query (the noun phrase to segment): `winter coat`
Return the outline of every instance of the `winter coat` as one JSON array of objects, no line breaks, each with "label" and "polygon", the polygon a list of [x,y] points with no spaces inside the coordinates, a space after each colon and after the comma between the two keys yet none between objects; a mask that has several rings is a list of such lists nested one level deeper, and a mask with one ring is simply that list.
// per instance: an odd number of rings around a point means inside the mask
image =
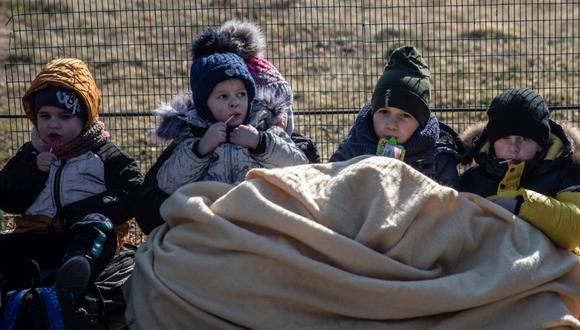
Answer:
[{"label": "winter coat", "polygon": [[190,97],[179,95],[172,100],[171,104],[165,105],[154,111],[162,117],[162,121],[157,130],[157,135],[161,138],[173,140],[146,175],[145,182],[139,198],[139,206],[136,219],[145,234],[164,222],[158,213],[161,203],[178,188],[189,183],[201,181],[216,181],[231,184],[236,184],[244,180],[248,171],[253,168],[274,168],[308,163],[307,157],[292,141],[284,129],[273,125],[276,121],[274,117],[279,114],[277,104],[284,104],[285,100],[278,99],[267,90],[257,91],[257,96],[246,122],[260,130],[260,143],[257,149],[253,150],[227,142],[218,146],[213,152],[201,157],[192,151],[193,145],[199,141],[211,123],[197,115]]},{"label": "winter coat", "polygon": [[0,172],[0,208],[8,212],[20,215],[16,219],[16,232],[28,231],[45,232],[52,230],[61,230],[84,218],[87,214],[97,212],[107,217],[116,225],[123,224],[134,216],[132,209],[134,194],[144,179],[135,161],[111,142],[107,142],[103,145],[78,156],[65,160],[57,160],[51,166],[49,172],[42,172],[37,168],[36,159],[38,152],[30,142],[26,142]]},{"label": "winter coat", "polygon": [[541,230],[559,246],[571,250],[580,245],[580,153],[578,149],[580,141],[580,130],[572,127],[567,127],[550,120],[551,135],[549,145],[543,152],[541,157],[515,165],[501,164],[491,151],[491,147],[483,123],[477,124],[465,130],[461,137],[467,152],[464,162],[468,166],[460,178],[460,190],[474,193],[492,199],[498,197],[516,198],[517,204],[514,213],[534,225]]},{"label": "winter coat", "polygon": [[[424,128],[417,129],[408,141],[402,144],[405,149],[404,162],[431,178],[440,183],[454,188],[458,186],[458,175],[457,166],[460,160],[461,146],[456,132],[448,126],[438,121],[432,114]],[[353,126],[345,140],[341,142],[338,148],[328,161],[333,162],[347,160],[362,155],[375,155],[379,139],[374,132],[372,117],[373,117],[371,104],[367,103],[360,111]]]}]

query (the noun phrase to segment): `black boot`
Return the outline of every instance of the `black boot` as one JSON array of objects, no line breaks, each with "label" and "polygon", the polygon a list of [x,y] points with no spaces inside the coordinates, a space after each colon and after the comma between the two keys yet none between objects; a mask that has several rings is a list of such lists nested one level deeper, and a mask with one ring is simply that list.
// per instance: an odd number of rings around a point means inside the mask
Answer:
[{"label": "black boot", "polygon": [[[70,237],[70,241],[64,261],[58,272],[56,280],[56,287],[62,292],[74,301],[81,296],[88,286],[94,279],[99,268],[100,262],[103,256],[103,249],[110,250],[113,243],[113,253],[116,246],[115,236],[113,226],[110,220],[101,214],[94,213],[86,216],[80,221],[72,225],[69,233]],[[108,255],[111,252],[107,251],[104,254]]]},{"label": "black boot", "polygon": [[63,295],[70,297],[72,301],[75,301],[85,290],[90,282],[92,272],[90,263],[86,257],[82,255],[76,255],[67,258],[63,265],[60,268],[57,275],[55,285]]}]

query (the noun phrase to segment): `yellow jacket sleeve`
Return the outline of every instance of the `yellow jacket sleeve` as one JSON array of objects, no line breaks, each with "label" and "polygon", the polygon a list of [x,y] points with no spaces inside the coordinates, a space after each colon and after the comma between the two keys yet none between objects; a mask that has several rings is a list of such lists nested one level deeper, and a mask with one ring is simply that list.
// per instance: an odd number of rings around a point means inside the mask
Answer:
[{"label": "yellow jacket sleeve", "polygon": [[557,245],[568,250],[574,250],[578,248],[580,244],[580,193],[577,192],[565,191],[559,193],[554,197],[549,197],[531,190],[521,189],[502,192],[499,196],[516,198],[521,197],[522,201],[519,211],[517,215],[537,227]]}]

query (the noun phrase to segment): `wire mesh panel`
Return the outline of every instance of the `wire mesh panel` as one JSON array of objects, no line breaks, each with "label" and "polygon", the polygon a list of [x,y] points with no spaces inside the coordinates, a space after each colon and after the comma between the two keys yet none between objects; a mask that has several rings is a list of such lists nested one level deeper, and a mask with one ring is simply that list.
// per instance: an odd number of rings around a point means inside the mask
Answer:
[{"label": "wire mesh panel", "polygon": [[[191,61],[189,48],[191,38],[205,28],[218,26],[228,19],[237,18],[256,21],[265,32],[268,46],[265,56],[276,65],[293,87],[295,95],[294,106],[298,131],[313,138],[317,143],[323,159],[327,159],[347,133],[359,108],[368,100],[393,48],[409,44],[417,46],[431,67],[432,106],[440,118],[458,130],[482,118],[482,112],[493,97],[508,87],[528,87],[538,90],[554,108],[569,109],[555,112],[554,116],[578,123],[578,105],[580,101],[580,68],[579,1],[409,1],[405,0],[373,1],[248,1],[31,1],[12,1],[11,37],[6,72],[10,116],[21,115],[20,98],[30,82],[45,63],[56,57],[79,57],[89,64],[103,95],[102,115],[118,144],[137,158],[145,171],[164,147],[150,137],[157,120],[149,115],[152,110],[178,92],[188,92],[188,71]],[[27,120],[11,119],[12,151],[26,140],[29,128]]]}]

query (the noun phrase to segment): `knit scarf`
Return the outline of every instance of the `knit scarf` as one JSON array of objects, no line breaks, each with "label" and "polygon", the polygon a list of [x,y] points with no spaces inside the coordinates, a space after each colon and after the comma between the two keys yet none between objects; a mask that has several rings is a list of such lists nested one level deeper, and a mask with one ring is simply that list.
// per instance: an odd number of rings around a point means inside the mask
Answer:
[{"label": "knit scarf", "polygon": [[95,148],[105,144],[110,135],[108,131],[106,131],[104,123],[100,121],[96,121],[74,140],[58,149],[53,151],[59,160],[66,160],[75,157]]},{"label": "knit scarf", "polygon": [[432,148],[437,140],[439,136],[440,132],[439,123],[435,116],[431,115],[424,128],[416,129],[412,136],[403,145],[405,148],[407,156],[413,156],[421,154]]}]

